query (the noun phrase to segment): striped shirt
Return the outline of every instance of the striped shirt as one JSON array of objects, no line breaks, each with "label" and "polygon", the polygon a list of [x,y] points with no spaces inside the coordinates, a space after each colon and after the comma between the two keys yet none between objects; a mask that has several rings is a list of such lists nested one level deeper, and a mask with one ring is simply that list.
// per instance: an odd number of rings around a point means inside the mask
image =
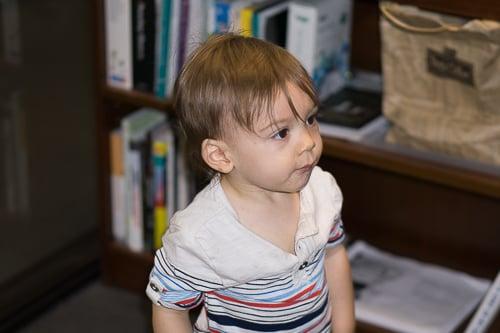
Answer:
[{"label": "striped shirt", "polygon": [[300,193],[300,216],[295,241],[295,254],[288,253],[252,233],[238,222],[235,214],[224,195],[221,185],[214,181],[199,194],[188,208],[175,216],[163,240],[165,246],[156,252],[154,265],[146,292],[154,303],[171,309],[186,310],[191,309],[203,303],[203,308],[194,328],[194,332],[330,332],[331,324],[328,288],[324,270],[325,249],[342,244],[344,235],[340,212],[342,196],[332,176],[316,167],[307,186]]}]

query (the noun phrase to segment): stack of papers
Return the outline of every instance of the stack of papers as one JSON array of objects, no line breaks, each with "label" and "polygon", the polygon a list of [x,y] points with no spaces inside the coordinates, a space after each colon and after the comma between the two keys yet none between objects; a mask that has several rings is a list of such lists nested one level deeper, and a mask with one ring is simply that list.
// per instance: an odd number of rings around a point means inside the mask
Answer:
[{"label": "stack of papers", "polygon": [[356,319],[362,321],[399,332],[424,333],[434,332],[439,333],[452,332],[472,312],[486,292],[490,284],[488,280],[473,277],[464,273],[437,266],[424,263],[390,254],[379,250],[361,241],[357,241],[348,248],[356,296]]}]

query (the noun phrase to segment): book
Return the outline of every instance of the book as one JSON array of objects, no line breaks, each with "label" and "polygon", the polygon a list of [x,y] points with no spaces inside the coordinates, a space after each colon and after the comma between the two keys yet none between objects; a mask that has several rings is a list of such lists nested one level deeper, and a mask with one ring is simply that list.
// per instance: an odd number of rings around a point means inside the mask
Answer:
[{"label": "book", "polygon": [[215,10],[214,12],[215,16],[214,23],[215,21],[214,33],[220,33],[229,31],[230,23],[230,16],[231,0],[217,0],[214,2]]},{"label": "book", "polygon": [[178,73],[180,72],[186,57],[186,46],[188,30],[189,22],[190,16],[189,18],[189,13],[191,5],[191,0],[181,0],[180,3],[179,31],[178,43],[177,48],[178,46],[178,51],[176,71]]},{"label": "book", "polygon": [[106,73],[106,81],[109,86],[124,89],[133,89],[133,67],[132,44],[132,14],[131,1],[127,0],[105,0],[104,7],[105,35]]},{"label": "book", "polygon": [[288,12],[290,1],[273,1],[267,2],[267,6],[263,6],[257,10],[255,10],[252,25],[252,32],[255,37],[272,42],[273,43],[282,47],[286,47]]},{"label": "book", "polygon": [[354,141],[360,141],[376,131],[380,130],[388,126],[388,122],[382,114],[382,100],[381,93],[368,90],[353,88],[347,86],[329,97],[320,103],[317,119],[319,123],[319,128],[322,135],[329,136]]},{"label": "book", "polygon": [[117,128],[110,132],[109,136],[110,156],[110,167],[111,205],[112,236],[116,240],[125,243],[127,236],[127,229],[125,211],[125,184],[124,169],[123,146],[123,137],[121,128]]},{"label": "book", "polygon": [[249,36],[257,37],[257,31],[258,27],[257,18],[258,13],[274,5],[284,1],[285,0],[256,0],[258,1],[253,1],[247,4],[240,9],[239,19],[240,25],[240,33],[244,36]]},{"label": "book", "polygon": [[492,323],[500,308],[500,270],[496,276],[493,282],[490,286],[487,292],[480,305],[474,314],[465,331],[465,333],[484,333]]},{"label": "book", "polygon": [[236,33],[240,33],[241,31],[241,17],[240,19],[241,10],[246,7],[251,5],[252,3],[256,3],[264,0],[235,0],[231,2],[231,5],[229,10],[230,30]]},{"label": "book", "polygon": [[132,0],[132,19],[133,71],[133,86],[134,90],[152,93],[154,92],[155,57],[156,51],[155,46],[156,38],[156,24],[149,24],[149,22],[155,22],[156,18],[156,7],[155,0]]},{"label": "book", "polygon": [[147,179],[143,179],[147,173],[147,164],[145,163],[148,159],[145,155],[149,133],[156,127],[165,122],[166,117],[163,112],[149,108],[141,108],[126,116],[121,121],[121,126],[123,138],[124,171],[125,183],[125,200],[124,204],[125,210],[127,230],[127,244],[133,251],[141,251],[145,250],[144,231],[146,227],[145,216],[145,197],[147,194],[145,187],[147,183]]},{"label": "book", "polygon": [[177,160],[175,136],[173,130],[168,121],[155,130],[152,135],[153,143],[154,178],[153,182],[154,184],[154,214],[153,243],[155,248],[161,247],[161,237],[168,227],[168,222],[173,215],[176,209],[176,201],[177,197],[176,188],[176,158]]},{"label": "book", "polygon": [[206,6],[207,12],[207,23],[206,21],[207,27],[207,31],[208,35],[215,33],[215,15],[216,17],[215,10],[215,1],[217,0],[205,0],[206,2],[207,8]]},{"label": "book", "polygon": [[192,173],[185,156],[185,147],[186,143],[185,140],[179,139],[177,143],[177,149],[175,166],[176,174],[176,181],[175,188],[176,198],[175,209],[180,210],[186,208],[194,196],[196,191]]},{"label": "book", "polygon": [[[137,153],[140,165],[137,168],[139,175],[135,178],[138,184],[134,184],[134,190],[137,197],[135,198],[134,205],[137,205],[138,212],[141,217],[142,223],[138,223],[138,227],[142,224],[142,247],[146,250],[153,250],[153,233],[155,221],[154,210],[155,203],[154,192],[154,184],[153,180],[154,174],[154,162],[151,148],[153,144],[152,136],[154,129],[147,132],[144,137],[139,140],[131,142],[130,147],[133,153]],[[141,237],[140,231],[136,234],[137,238]]]},{"label": "book", "polygon": [[293,1],[290,5],[288,12],[288,23],[286,43],[286,49],[299,60],[312,78],[321,99],[325,98],[344,85],[349,75],[350,38],[352,15],[352,0],[313,0],[309,1]]},{"label": "book", "polygon": [[207,27],[208,11],[207,4],[208,4],[206,0],[190,0],[188,25],[187,34],[185,42],[185,56],[182,62],[185,62],[186,58],[191,54],[193,50],[199,46],[202,41],[206,40],[207,36]]},{"label": "book", "polygon": [[239,23],[240,29],[240,33],[242,36],[251,37],[253,36],[252,27],[253,11],[254,13],[255,7],[251,5],[241,9],[239,17],[240,19]]},{"label": "book", "polygon": [[154,223],[152,231],[153,237],[153,248],[157,249],[162,246],[162,240],[161,240],[163,233],[168,229],[168,216],[166,200],[166,161],[168,150],[168,144],[162,140],[155,138],[153,142],[153,158],[154,176],[153,180],[154,202]]},{"label": "book", "polygon": [[155,48],[156,50],[154,84],[154,95],[161,98],[165,97],[168,63],[167,64],[169,46],[170,24],[171,0],[156,0],[156,37]]},{"label": "book", "polygon": [[437,332],[444,333],[453,332],[464,319],[469,316],[487,290],[490,284],[488,280],[471,276],[465,273],[399,256],[383,251],[364,242],[358,240],[347,249],[351,265],[355,294],[356,319],[365,322],[399,332],[424,333]]},{"label": "book", "polygon": [[169,52],[167,60],[166,77],[166,82],[164,94],[165,97],[171,96],[173,92],[173,88],[178,72],[179,43],[180,35],[181,0],[171,0],[171,7],[169,21]]}]

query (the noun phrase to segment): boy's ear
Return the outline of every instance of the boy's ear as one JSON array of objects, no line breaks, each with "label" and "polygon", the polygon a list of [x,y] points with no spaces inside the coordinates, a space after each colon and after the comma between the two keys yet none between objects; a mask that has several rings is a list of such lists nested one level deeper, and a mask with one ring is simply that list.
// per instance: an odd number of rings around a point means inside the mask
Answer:
[{"label": "boy's ear", "polygon": [[201,150],[201,154],[203,159],[208,166],[213,169],[221,173],[226,174],[230,172],[234,167],[233,162],[231,161],[228,147],[224,141],[212,139],[205,139],[202,143]]}]

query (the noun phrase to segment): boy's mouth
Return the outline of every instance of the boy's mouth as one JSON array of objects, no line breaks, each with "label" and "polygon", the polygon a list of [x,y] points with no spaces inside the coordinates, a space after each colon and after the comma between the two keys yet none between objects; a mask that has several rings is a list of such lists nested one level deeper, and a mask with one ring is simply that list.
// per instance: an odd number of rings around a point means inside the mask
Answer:
[{"label": "boy's mouth", "polygon": [[312,164],[309,164],[298,169],[296,170],[302,173],[305,173],[311,171],[314,166],[314,163],[310,163]]}]

